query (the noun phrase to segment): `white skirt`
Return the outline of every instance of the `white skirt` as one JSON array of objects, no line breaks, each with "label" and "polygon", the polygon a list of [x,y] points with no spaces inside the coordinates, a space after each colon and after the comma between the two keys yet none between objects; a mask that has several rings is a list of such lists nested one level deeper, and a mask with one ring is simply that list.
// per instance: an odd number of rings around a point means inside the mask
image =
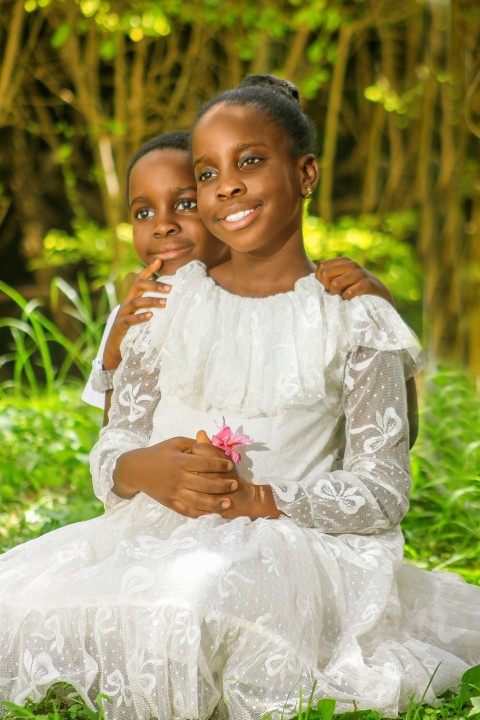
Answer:
[{"label": "white skirt", "polygon": [[315,683],[315,698],[335,698],[337,712],[370,708],[392,718],[405,709],[412,693],[419,699],[434,676],[425,700],[432,702],[444,689],[457,687],[464,670],[480,661],[480,588],[466,583],[453,574],[427,572],[402,564],[403,544],[400,529],[377,536],[331,535],[296,526],[289,518],[227,521],[216,515],[189,520],[141,495],[98,518],[65,527],[17,547],[0,557],[0,696],[17,703],[41,699],[49,685],[62,680],[74,685],[92,707],[99,691],[111,697],[105,709],[108,720],[205,719],[211,716],[258,720],[268,711],[292,713],[301,693],[307,698]]}]

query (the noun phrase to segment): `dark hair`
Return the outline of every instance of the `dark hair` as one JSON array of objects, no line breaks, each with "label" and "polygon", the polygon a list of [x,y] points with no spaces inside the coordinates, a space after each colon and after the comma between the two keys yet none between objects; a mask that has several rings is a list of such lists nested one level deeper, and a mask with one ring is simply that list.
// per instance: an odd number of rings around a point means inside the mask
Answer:
[{"label": "dark hair", "polygon": [[237,105],[241,106],[250,105],[271,118],[279,128],[283,130],[290,139],[292,156],[296,158],[306,154],[315,152],[314,129],[311,121],[301,108],[297,88],[290,82],[271,75],[253,75],[246,77],[239,87],[219,93],[201,107],[197,113],[193,125],[193,129],[200,119],[213,107],[219,104]]},{"label": "dark hair", "polygon": [[128,165],[126,173],[126,182],[127,204],[128,202],[128,191],[130,176],[133,168],[140,159],[154,150],[175,149],[190,152],[190,131],[184,130],[181,131],[175,130],[163,133],[152,138],[140,147],[132,156]]}]

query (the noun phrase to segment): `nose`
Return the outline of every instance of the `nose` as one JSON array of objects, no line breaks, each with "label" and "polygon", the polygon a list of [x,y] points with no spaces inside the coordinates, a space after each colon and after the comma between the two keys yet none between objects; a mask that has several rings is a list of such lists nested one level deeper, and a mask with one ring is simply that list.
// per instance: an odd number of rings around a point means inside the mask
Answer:
[{"label": "nose", "polygon": [[244,194],[246,190],[246,187],[242,179],[232,172],[232,173],[222,175],[221,180],[217,188],[217,198],[221,200],[228,199]]},{"label": "nose", "polygon": [[168,237],[176,234],[180,231],[180,227],[178,223],[174,218],[166,217],[159,217],[157,222],[154,228],[154,235],[158,237]]}]

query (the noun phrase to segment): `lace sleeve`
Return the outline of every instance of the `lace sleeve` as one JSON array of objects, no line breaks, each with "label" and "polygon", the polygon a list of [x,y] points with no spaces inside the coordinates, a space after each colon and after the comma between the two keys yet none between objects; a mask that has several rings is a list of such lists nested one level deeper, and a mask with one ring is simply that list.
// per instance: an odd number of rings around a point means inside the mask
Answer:
[{"label": "lace sleeve", "polygon": [[114,468],[119,457],[127,451],[147,446],[151,434],[153,414],[160,397],[160,392],[158,388],[158,369],[153,368],[149,373],[141,364],[141,355],[131,346],[122,350],[123,359],[114,376],[114,387],[109,414],[109,424],[101,430],[99,440],[93,448],[90,457],[90,467],[92,475],[94,492],[99,499],[103,501],[106,509],[115,505],[127,503],[112,492]]},{"label": "lace sleeve", "polygon": [[329,533],[355,533],[366,534],[380,532],[398,525],[409,506],[410,476],[408,445],[408,426],[404,368],[400,353],[379,351],[371,348],[358,348],[350,356],[345,370],[343,400],[345,417],[346,446],[342,470],[319,474],[312,473],[301,481],[271,483],[278,507],[299,525],[317,528]]}]

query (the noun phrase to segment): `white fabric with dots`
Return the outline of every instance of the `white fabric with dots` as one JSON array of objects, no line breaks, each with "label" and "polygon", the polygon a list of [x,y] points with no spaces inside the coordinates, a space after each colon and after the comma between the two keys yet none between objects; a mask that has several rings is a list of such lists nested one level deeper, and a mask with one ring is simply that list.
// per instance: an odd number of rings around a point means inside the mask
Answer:
[{"label": "white fabric with dots", "polygon": [[[130,331],[122,347],[124,359],[115,379],[110,423],[92,452],[91,463],[95,491],[108,507],[103,517],[61,529],[6,553],[0,560],[0,693],[14,701],[40,697],[48,684],[60,679],[72,682],[92,704],[99,691],[111,696],[105,712],[108,720],[224,718],[259,720],[268,710],[289,717],[301,693],[307,698],[315,682],[315,698],[335,698],[338,712],[371,707],[393,718],[414,693],[419,700],[436,669],[426,700],[456,684],[467,666],[480,661],[480,590],[447,573],[430,573],[402,564],[403,544],[399,523],[407,509],[410,485],[405,383],[422,356],[416,339],[388,304],[371,296],[347,303],[327,294],[312,276],[298,281],[293,292],[262,299],[236,298],[215,285],[196,262],[177,273],[166,310],[156,311],[150,324]],[[269,483],[285,516],[278,520],[225,520],[215,515],[189,520],[140,494],[127,503],[112,493],[112,472],[119,454],[178,435],[193,437],[198,429],[216,433],[223,416],[232,429],[248,433],[255,443],[242,452],[241,472],[255,483]]]}]

